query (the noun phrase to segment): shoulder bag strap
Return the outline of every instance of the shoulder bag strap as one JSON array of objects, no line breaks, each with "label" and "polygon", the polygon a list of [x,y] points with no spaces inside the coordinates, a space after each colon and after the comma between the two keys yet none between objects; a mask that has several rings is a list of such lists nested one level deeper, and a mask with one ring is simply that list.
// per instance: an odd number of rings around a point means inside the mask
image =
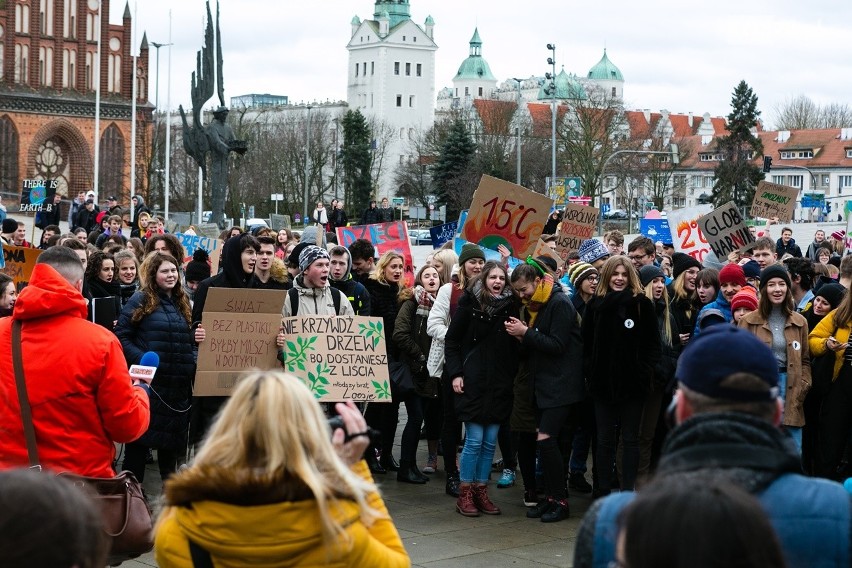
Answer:
[{"label": "shoulder bag strap", "polygon": [[22,361],[21,344],[21,334],[22,322],[18,320],[13,320],[11,332],[12,358],[16,384],[28,456],[31,467],[40,469],[36,440],[31,408],[27,392]]}]

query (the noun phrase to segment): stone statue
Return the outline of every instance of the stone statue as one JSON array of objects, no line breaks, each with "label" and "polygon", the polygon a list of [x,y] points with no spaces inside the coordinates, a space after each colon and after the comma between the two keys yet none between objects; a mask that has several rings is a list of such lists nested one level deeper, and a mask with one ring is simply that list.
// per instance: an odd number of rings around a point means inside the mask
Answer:
[{"label": "stone statue", "polygon": [[[248,149],[244,141],[235,140],[233,131],[226,121],[228,110],[225,106],[223,80],[223,60],[222,56],[218,1],[215,34],[216,77],[213,76],[214,54],[212,47],[214,43],[214,29],[208,0],[207,5],[207,22],[204,45],[197,55],[196,71],[192,72],[191,91],[193,123],[190,128],[184,109],[179,107],[183,125],[183,143],[185,151],[194,159],[202,171],[203,182],[207,181],[207,154],[211,152],[211,189],[212,197],[210,221],[224,228],[224,205],[227,192],[228,170],[228,158],[231,150],[242,154]],[[214,120],[206,129],[202,120],[202,107],[213,95],[216,83],[220,105],[214,112]]]}]

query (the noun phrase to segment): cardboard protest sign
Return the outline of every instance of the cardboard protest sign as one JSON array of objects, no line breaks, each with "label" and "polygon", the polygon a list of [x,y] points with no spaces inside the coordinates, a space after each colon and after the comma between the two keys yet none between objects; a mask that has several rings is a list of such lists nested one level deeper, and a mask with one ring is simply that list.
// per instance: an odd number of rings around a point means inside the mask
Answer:
[{"label": "cardboard protest sign", "polygon": [[2,246],[5,265],[0,271],[13,279],[16,288],[19,292],[29,281],[38,256],[44,251],[38,249],[6,245]]},{"label": "cardboard protest sign", "polygon": [[456,221],[448,223],[442,225],[430,228],[430,235],[432,242],[433,249],[437,249],[447,242],[453,239],[456,233],[458,224]]},{"label": "cardboard protest sign", "polygon": [[570,203],[566,205],[560,230],[557,234],[556,248],[562,261],[566,261],[570,252],[579,250],[581,243],[586,240],[594,237],[600,213],[598,208],[574,203]]},{"label": "cardboard protest sign", "polygon": [[756,190],[751,208],[751,216],[770,219],[777,216],[780,222],[787,222],[792,221],[799,192],[798,188],[764,181],[760,181]]},{"label": "cardboard protest sign", "polygon": [[346,227],[338,227],[336,231],[339,245],[348,248],[356,239],[367,239],[374,245],[378,257],[388,251],[394,251],[402,255],[405,260],[404,275],[409,287],[414,284],[414,268],[407,223],[403,221],[394,221],[394,222]]},{"label": "cardboard protest sign", "polygon": [[755,240],[747,226],[734,202],[732,201],[699,218],[698,225],[713,251],[720,260],[724,261],[730,253],[744,249]]},{"label": "cardboard protest sign", "polygon": [[474,194],[467,218],[461,231],[461,237],[466,240],[495,251],[500,244],[505,245],[515,258],[524,258],[533,253],[553,204],[550,198],[512,183],[483,175],[479,185]]},{"label": "cardboard protest sign", "polygon": [[196,230],[195,231],[199,236],[206,237],[213,239],[218,239],[219,235],[221,231],[216,223],[201,223],[195,226]]},{"label": "cardboard protest sign", "polygon": [[673,243],[676,250],[692,256],[701,262],[711,249],[698,224],[698,219],[712,210],[712,206],[708,204],[674,210],[668,213],[669,224],[673,239]]},{"label": "cardboard protest sign", "polygon": [[211,275],[215,276],[219,271],[219,263],[224,242],[219,239],[217,246],[209,253],[211,265]]},{"label": "cardboard protest sign", "polygon": [[560,256],[559,252],[541,239],[539,239],[536,246],[533,256],[538,257],[542,256],[551,258],[557,262],[557,266],[562,266],[565,260]]},{"label": "cardboard protest sign", "polygon": [[203,236],[184,234],[186,233],[175,233],[174,235],[182,244],[186,252],[187,257],[191,258],[196,250],[200,248],[204,250],[209,254],[215,249],[220,246],[221,241],[216,238],[212,238]]},{"label": "cardboard protest sign", "polygon": [[337,317],[331,316],[299,316],[283,319],[282,324],[286,341],[284,350],[285,370],[302,380],[319,401],[340,401],[350,399],[357,401],[391,402],[390,383],[387,363],[386,340],[382,318],[355,316]]},{"label": "cardboard protest sign", "polygon": [[291,225],[290,216],[288,215],[281,215],[272,213],[269,215],[270,221],[270,227],[274,230],[279,231],[282,229],[290,229]]},{"label": "cardboard protest sign", "polygon": [[264,370],[281,369],[277,357],[276,337],[281,325],[281,316],[286,293],[282,290],[235,289],[231,288],[209,288],[202,318],[202,326],[207,334],[205,340],[199,344],[197,368],[194,392],[194,396],[229,396],[244,371],[255,368]]}]

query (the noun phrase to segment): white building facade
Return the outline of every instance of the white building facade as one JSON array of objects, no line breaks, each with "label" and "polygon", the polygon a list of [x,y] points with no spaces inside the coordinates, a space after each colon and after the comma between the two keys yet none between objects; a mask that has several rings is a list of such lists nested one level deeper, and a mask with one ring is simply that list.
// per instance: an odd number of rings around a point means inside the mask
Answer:
[{"label": "white building facade", "polygon": [[434,123],[435,105],[435,53],[438,47],[433,38],[434,21],[428,16],[422,26],[412,22],[410,15],[410,4],[408,0],[376,1],[373,19],[360,20],[356,15],[351,22],[351,36],[347,48],[349,55],[347,86],[347,99],[350,110],[358,110],[375,125],[385,124],[392,134],[384,140],[376,139],[373,146],[384,153],[384,168],[374,195],[379,199],[394,195],[393,177],[396,167],[406,161],[411,153],[409,147],[418,130],[426,130]]}]

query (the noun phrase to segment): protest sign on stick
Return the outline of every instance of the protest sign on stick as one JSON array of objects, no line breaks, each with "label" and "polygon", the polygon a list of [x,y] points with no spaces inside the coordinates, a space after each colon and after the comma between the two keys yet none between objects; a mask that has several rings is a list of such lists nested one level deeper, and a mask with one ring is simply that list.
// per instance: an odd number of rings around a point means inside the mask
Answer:
[{"label": "protest sign on stick", "polygon": [[405,261],[404,276],[408,285],[412,286],[414,282],[414,269],[407,224],[405,221],[394,221],[394,222],[346,227],[338,227],[336,231],[339,244],[348,248],[356,239],[367,239],[375,246],[377,257],[388,251],[394,251],[402,255]]},{"label": "protest sign on stick", "polygon": [[430,235],[432,242],[433,249],[438,249],[447,242],[452,240],[456,234],[458,225],[459,224],[455,221],[431,228],[430,229]]},{"label": "protest sign on stick", "polygon": [[493,250],[502,244],[508,248],[512,256],[523,259],[534,252],[537,241],[541,235],[553,203],[550,198],[515,184],[485,175],[483,175],[479,185],[474,194],[467,218],[461,231],[461,237],[465,240]]},{"label": "protest sign on stick", "polygon": [[751,210],[751,216],[769,219],[777,217],[780,222],[788,222],[793,219],[799,192],[798,188],[764,181],[760,181],[755,192]]},{"label": "protest sign on stick", "polygon": [[579,250],[581,243],[586,240],[594,237],[600,212],[598,208],[569,202],[565,209],[559,233],[557,233],[556,248],[563,262],[567,259],[570,252]]},{"label": "protest sign on stick", "polygon": [[701,262],[711,249],[698,224],[698,219],[712,210],[712,206],[708,204],[674,210],[668,213],[669,224],[672,234],[674,247],[678,251],[692,256]]},{"label": "protest sign on stick", "polygon": [[286,371],[296,376],[305,383],[317,399],[324,402],[349,400],[376,402],[391,402],[390,383],[387,361],[386,342],[382,318],[355,316],[297,316],[283,319],[282,324],[285,336],[284,358]]},{"label": "protest sign on stick", "polygon": [[558,251],[553,248],[543,240],[539,239],[537,243],[536,248],[533,254],[534,257],[545,257],[550,258],[557,262],[557,266],[561,266],[563,264],[563,260],[560,256]]},{"label": "protest sign on stick", "polygon": [[698,224],[702,233],[715,254],[723,263],[730,253],[744,249],[755,240],[741,216],[737,207],[733,201],[729,202],[698,219]]},{"label": "protest sign on stick", "polygon": [[2,246],[5,265],[0,270],[3,273],[11,277],[15,285],[16,290],[20,291],[29,281],[38,257],[43,251],[39,249],[7,245],[3,244]]},{"label": "protest sign on stick", "polygon": [[281,316],[286,293],[282,290],[237,289],[230,288],[209,288],[202,318],[202,326],[207,334],[205,340],[199,344],[194,396],[229,396],[244,371],[255,368],[265,370],[280,369],[281,365],[277,358],[276,337],[281,325]]}]

